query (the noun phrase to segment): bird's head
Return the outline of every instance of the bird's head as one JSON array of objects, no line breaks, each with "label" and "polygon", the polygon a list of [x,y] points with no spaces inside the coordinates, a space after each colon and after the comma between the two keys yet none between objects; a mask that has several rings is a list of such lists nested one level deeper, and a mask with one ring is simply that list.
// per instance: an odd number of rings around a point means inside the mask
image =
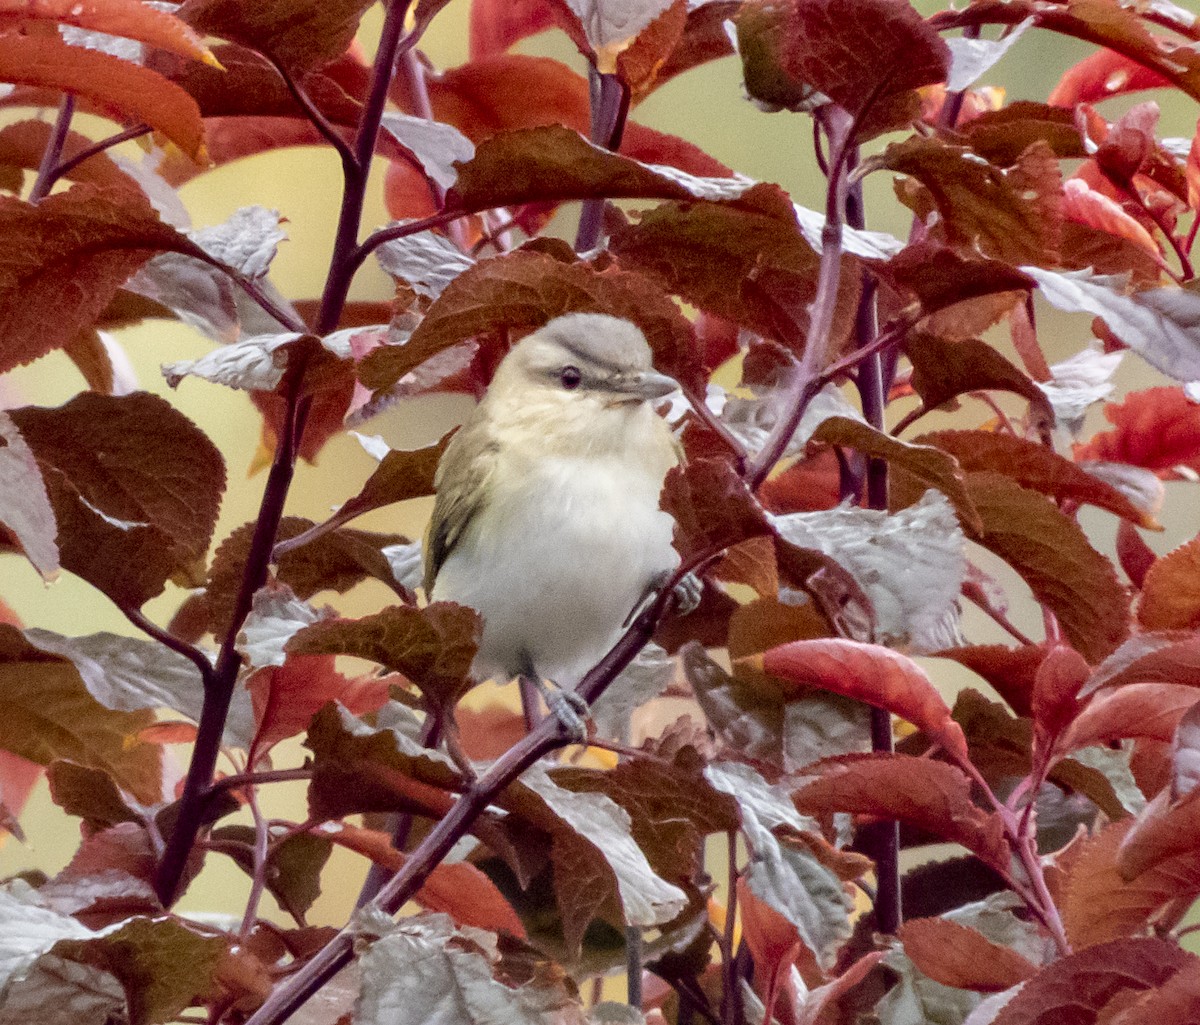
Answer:
[{"label": "bird's head", "polygon": [[493,424],[516,431],[542,433],[544,443],[578,448],[583,436],[592,436],[584,447],[622,442],[619,436],[652,418],[653,403],[678,389],[677,381],[653,369],[650,347],[639,328],[625,320],[608,315],[577,313],[558,317],[520,341],[507,355],[497,369],[484,404]]}]

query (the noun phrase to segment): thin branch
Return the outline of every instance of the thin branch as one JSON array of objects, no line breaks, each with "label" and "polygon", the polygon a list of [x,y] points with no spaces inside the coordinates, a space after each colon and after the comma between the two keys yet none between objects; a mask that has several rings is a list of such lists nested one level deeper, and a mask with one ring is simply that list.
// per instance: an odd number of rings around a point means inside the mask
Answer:
[{"label": "thin branch", "polygon": [[310,768],[295,768],[291,769],[271,770],[239,773],[224,777],[214,782],[207,793],[212,797],[224,791],[276,782],[306,781],[313,779],[314,771]]},{"label": "thin branch", "polygon": [[139,138],[149,133],[153,130],[150,125],[140,124],[100,140],[59,164],[51,173],[51,180],[52,184],[69,173],[87,160],[119,144]]},{"label": "thin branch", "polygon": [[723,991],[722,1020],[724,1025],[737,1025],[741,1017],[742,1003],[737,980],[734,944],[737,910],[737,884],[739,873],[737,865],[737,830],[727,832],[727,855],[728,861],[726,914],[725,925],[721,939]]},{"label": "thin branch", "polygon": [[356,164],[346,169],[342,201],[330,264],[316,325],[316,334],[325,335],[337,329],[354,273],[361,261],[355,259],[367,184],[377,139],[411,0],[393,0],[387,9],[366,99],[363,107],[353,148]]},{"label": "thin branch", "polygon": [[247,800],[254,823],[253,866],[251,889],[248,896],[239,934],[243,943],[249,938],[257,919],[257,914],[262,895],[266,887],[266,864],[269,853],[270,837],[268,825],[261,811],[254,788],[250,787],[247,794]]},{"label": "thin branch", "polygon": [[347,261],[351,274],[358,269],[374,250],[387,242],[406,237],[447,224],[457,219],[467,216],[467,210],[446,210],[426,218],[389,226],[378,230],[351,251]]},{"label": "thin branch", "polygon": [[752,462],[745,475],[746,484],[754,491],[764,481],[785,450],[813,396],[820,390],[822,376],[828,356],[841,269],[843,212],[845,204],[845,167],[850,155],[849,141],[854,124],[845,111],[831,105],[825,107],[827,132],[831,143],[830,180],[827,188],[826,219],[822,232],[822,247],[817,290],[811,309],[811,320],[803,354],[784,405],[787,413],[780,417],[762,449]]},{"label": "thin branch", "polygon": [[[600,73],[593,66],[589,71],[591,106],[591,141],[614,152],[620,148],[630,105],[630,89],[616,74]],[[607,199],[587,199],[583,204],[574,248],[576,252],[587,252],[597,247],[603,238],[603,216]]]},{"label": "thin branch", "polygon": [[686,386],[681,386],[684,395],[698,419],[702,424],[715,432],[730,450],[734,457],[734,467],[740,475],[745,471],[747,456],[746,450],[739,439],[733,435],[725,423],[709,409],[703,397]]},{"label": "thin branch", "polygon": [[75,107],[75,96],[71,93],[64,93],[61,100],[57,117],[43,154],[35,181],[31,189],[28,199],[30,203],[37,203],[48,195],[57,177],[55,171],[68,135]]},{"label": "thin branch", "polygon": [[120,610],[133,625],[159,643],[192,662],[199,671],[206,691],[211,685],[213,674],[213,664],[204,652],[183,640],[174,636],[147,618],[139,609],[121,605]]},{"label": "thin branch", "polygon": [[263,494],[241,584],[226,635],[220,648],[210,685],[206,687],[197,736],[180,800],[177,821],[169,837],[155,877],[155,892],[163,905],[169,907],[177,897],[189,857],[206,815],[209,791],[229,709],[243,659],[236,647],[238,634],[252,604],[253,596],[267,579],[271,551],[294,471],[293,428],[305,365],[301,362],[287,370],[283,388],[286,399],[285,424]]},{"label": "thin branch", "polygon": [[338,130],[315,105],[312,100],[284,65],[264,54],[283,80],[288,91],[317,131],[338,153],[343,165],[343,176],[347,177],[359,171],[360,167],[357,155]]}]

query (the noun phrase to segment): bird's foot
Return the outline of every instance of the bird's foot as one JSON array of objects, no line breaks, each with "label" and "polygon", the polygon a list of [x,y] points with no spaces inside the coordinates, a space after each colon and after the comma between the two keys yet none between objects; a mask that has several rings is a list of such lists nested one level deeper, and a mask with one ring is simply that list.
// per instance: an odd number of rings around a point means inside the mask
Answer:
[{"label": "bird's foot", "polygon": [[564,689],[553,683],[539,680],[539,689],[550,713],[557,721],[564,733],[581,744],[586,744],[588,739],[586,720],[589,710],[588,704],[576,691]]},{"label": "bird's foot", "polygon": [[676,615],[686,615],[692,612],[699,606],[703,595],[704,581],[695,573],[689,572],[674,586],[673,593]]}]

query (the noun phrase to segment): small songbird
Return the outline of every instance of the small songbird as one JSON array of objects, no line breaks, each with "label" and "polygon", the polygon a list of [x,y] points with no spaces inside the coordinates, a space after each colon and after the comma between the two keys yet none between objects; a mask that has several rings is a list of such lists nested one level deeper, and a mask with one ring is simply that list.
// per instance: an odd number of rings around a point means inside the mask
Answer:
[{"label": "small songbird", "polygon": [[611,647],[637,604],[679,565],[672,545],[673,519],[658,507],[665,473],[682,459],[680,446],[652,403],[678,389],[675,380],[653,370],[650,349],[641,331],[628,321],[605,315],[576,313],[558,317],[519,342],[500,363],[485,397],[450,443],[436,472],[436,502],[425,546],[425,590],[432,600],[449,600],[472,607],[484,617],[481,644],[472,670],[477,679],[551,681],[568,692]]}]

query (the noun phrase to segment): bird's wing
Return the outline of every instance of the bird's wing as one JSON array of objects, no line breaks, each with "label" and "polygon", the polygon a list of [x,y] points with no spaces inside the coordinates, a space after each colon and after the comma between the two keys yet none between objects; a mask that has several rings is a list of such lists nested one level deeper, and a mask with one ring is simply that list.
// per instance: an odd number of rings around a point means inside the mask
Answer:
[{"label": "bird's wing", "polygon": [[454,436],[441,459],[435,479],[436,495],[435,504],[424,544],[424,586],[426,595],[430,594],[435,580],[443,564],[481,508],[488,489],[489,478],[495,469],[498,445],[479,439],[479,433],[486,430],[483,423],[476,421],[465,426]]}]

